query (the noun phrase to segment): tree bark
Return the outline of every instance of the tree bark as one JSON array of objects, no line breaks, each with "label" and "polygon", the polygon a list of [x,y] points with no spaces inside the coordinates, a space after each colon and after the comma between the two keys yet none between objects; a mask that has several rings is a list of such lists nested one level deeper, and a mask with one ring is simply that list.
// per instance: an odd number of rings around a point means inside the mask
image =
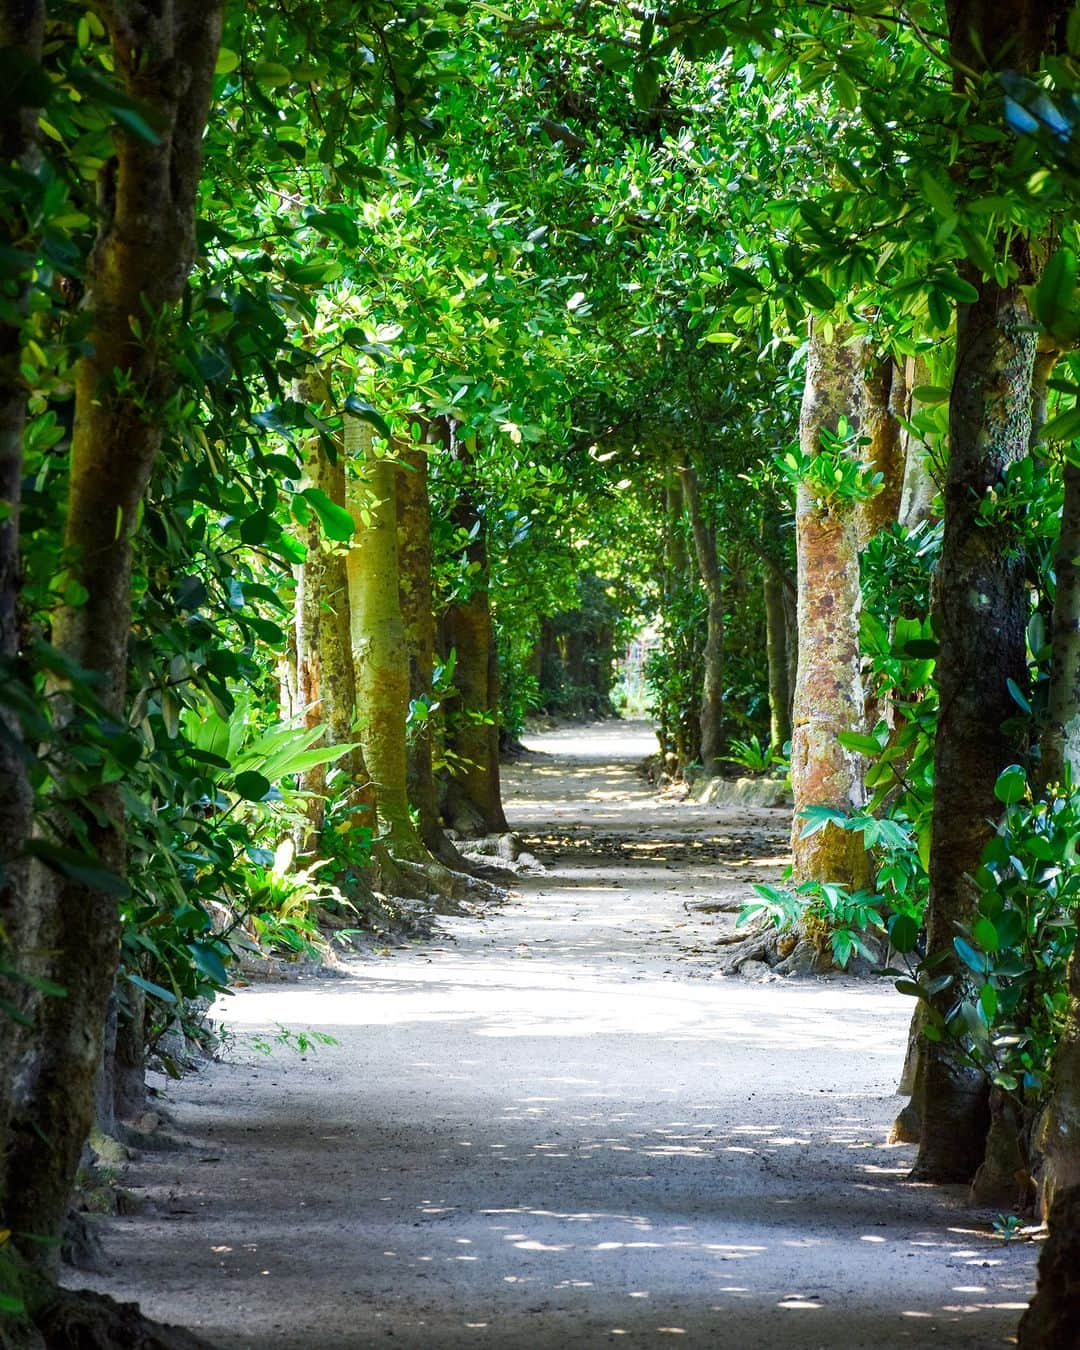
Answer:
[{"label": "tree bark", "polygon": [[789,682],[789,665],[787,645],[787,624],[784,599],[784,580],[777,566],[767,560],[763,566],[763,581],[770,718],[770,744],[779,753],[791,737],[791,690]]},{"label": "tree bark", "polygon": [[[33,747],[27,744],[20,718],[9,705],[0,706],[0,904],[0,998],[23,1018],[31,1019],[38,999],[22,977],[35,974],[37,940],[41,915],[30,887],[30,862],[22,852],[32,829],[33,795],[29,774]],[[6,509],[0,513],[0,679],[30,691],[31,683],[23,662],[18,600],[21,578],[19,526],[27,391],[20,370],[29,287],[27,277],[10,300],[13,319],[0,325],[0,503]],[[44,21],[44,0],[4,0],[0,5],[0,47],[18,51],[28,62],[40,62]],[[37,157],[37,109],[25,108],[0,122],[0,160],[18,172],[33,173]],[[4,1152],[8,1122],[12,1113],[15,1069],[26,1043],[26,1026],[4,1013],[4,1023],[0,1043],[0,1157]],[[10,250],[24,243],[30,224],[13,207],[14,215],[0,224],[0,243]]]},{"label": "tree bark", "polygon": [[1080,1185],[1072,1184],[1059,1193],[1050,1212],[1048,1237],[1039,1261],[1037,1291],[1030,1306],[1021,1319],[1018,1342],[1020,1350],[1077,1350],[1077,1329],[1080,1325]]},{"label": "tree bark", "polygon": [[[400,597],[408,665],[410,701],[432,708],[433,680],[436,633],[432,580],[432,553],[428,469],[429,449],[409,442],[398,445],[397,511]],[[407,748],[408,797],[417,812],[420,837],[431,853],[448,867],[465,871],[466,863],[442,828],[433,765],[433,737],[436,717],[433,712],[420,722]],[[451,430],[444,418],[428,426],[426,444],[449,453]]]},{"label": "tree bark", "polygon": [[[499,710],[498,667],[488,592],[488,557],[483,518],[470,491],[461,490],[453,515],[455,523],[471,536],[467,551],[472,589],[467,595],[451,603],[443,614],[441,626],[444,653],[456,652],[453,682],[458,694],[447,701],[447,746],[458,759],[446,791],[446,819],[463,834],[498,834],[509,830],[502,804],[500,787],[498,714]],[[459,446],[459,454],[466,463],[472,459],[467,447]]]},{"label": "tree bark", "polygon": [[860,452],[872,469],[882,475],[882,488],[873,496],[858,505],[858,525],[859,547],[863,547],[879,532],[895,524],[899,516],[904,480],[905,461],[902,429],[900,419],[905,400],[904,374],[890,358],[877,357],[864,348],[866,365],[862,376],[860,432],[869,442]]},{"label": "tree bark", "polygon": [[[86,589],[85,605],[59,608],[53,624],[52,643],[69,662],[95,675],[105,713],[122,723],[130,620],[131,541],[149,474],[163,436],[162,410],[174,382],[168,354],[170,313],[183,292],[195,252],[195,207],[205,127],[221,30],[221,4],[214,0],[180,0],[160,9],[118,2],[99,6],[111,40],[116,78],[126,94],[150,111],[159,137],[151,143],[120,127],[115,134],[116,157],[104,172],[105,209],[86,277],[92,313],[87,352],[77,366],[65,548],[73,578]],[[50,920],[43,934],[55,955],[50,973],[67,995],[46,1001],[35,1032],[36,1073],[15,1117],[5,1168],[7,1219],[29,1262],[49,1263],[57,1250],[47,1241],[58,1236],[93,1111],[93,1096],[108,1002],[118,961],[119,921],[114,894],[65,877],[52,886]],[[122,876],[125,850],[122,811],[115,785],[103,785],[81,803],[87,839],[103,866]]]},{"label": "tree bark", "polygon": [[[296,682],[298,702],[309,728],[325,722],[327,744],[353,747],[335,766],[343,775],[335,779],[335,798],[347,794],[344,811],[335,800],[333,826],[327,825],[327,769],[325,765],[303,776],[303,789],[317,795],[308,814],[315,837],[314,847],[319,856],[333,856],[324,836],[328,827],[344,833],[362,829],[376,833],[376,802],[359,739],[355,672],[353,657],[346,547],[324,540],[315,514],[307,530],[307,558],[299,571],[297,595],[296,652]],[[339,438],[333,462],[319,437],[312,437],[305,448],[304,463],[309,485],[324,492],[335,505],[346,509],[345,446]],[[325,411],[332,401],[329,380],[322,374],[297,391],[299,397]]]},{"label": "tree bark", "polygon": [[692,463],[677,466],[692,533],[699,577],[707,597],[707,617],[703,680],[700,708],[700,755],[704,776],[715,777],[722,771],[724,708],[723,703],[725,598],[723,581],[717,553],[715,536],[706,521],[700,498],[700,482],[696,466]]},{"label": "tree bark", "polygon": [[[1004,521],[990,529],[978,510],[1008,466],[1027,453],[1031,422],[1031,385],[1034,350],[1033,321],[1018,282],[1005,288],[974,278],[980,299],[958,311],[956,364],[950,407],[951,452],[945,494],[945,527],[937,596],[939,720],[935,752],[935,787],[927,919],[929,952],[944,958],[934,975],[952,974],[953,984],[936,997],[940,1012],[948,1013],[970,977],[952,947],[957,925],[972,921],[978,893],[971,879],[1001,808],[994,795],[996,778],[1017,752],[1002,725],[1016,713],[1006,680],[1024,684],[1027,599],[1017,526]],[[970,1180],[982,1158],[988,1123],[988,1090],[985,1076],[967,1061],[956,1042],[949,1037],[924,1045],[922,1131],[915,1176],[937,1182]]]},{"label": "tree bark", "polygon": [[345,455],[356,465],[359,474],[349,482],[349,507],[356,525],[356,535],[347,560],[349,598],[364,760],[373,779],[378,819],[392,856],[417,863],[431,860],[411,820],[407,783],[406,727],[409,692],[409,677],[399,589],[395,461],[375,453],[373,428],[361,419],[345,415]]},{"label": "tree bark", "polygon": [[[866,804],[860,756],[841,747],[837,733],[861,730],[864,716],[859,635],[860,583],[855,514],[850,504],[815,501],[805,484],[799,484],[796,507],[798,586],[798,671],[795,689],[791,765],[795,812],[793,843],[795,880],[837,882],[857,890],[868,883],[868,862],[860,835],[828,825],[807,839],[802,838],[799,813],[810,805],[824,805],[852,813]],[[822,427],[835,431],[842,416],[857,426],[860,347],[844,343],[849,334],[843,327],[827,342],[817,328],[812,330],[800,424],[800,439],[804,455],[818,455]]]}]

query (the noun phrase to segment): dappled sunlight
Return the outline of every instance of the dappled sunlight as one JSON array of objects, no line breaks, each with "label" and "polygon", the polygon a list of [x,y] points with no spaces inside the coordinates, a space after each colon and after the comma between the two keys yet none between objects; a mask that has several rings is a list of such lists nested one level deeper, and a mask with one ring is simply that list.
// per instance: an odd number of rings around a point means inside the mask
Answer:
[{"label": "dappled sunlight", "polygon": [[[509,903],[479,918],[443,920],[438,937],[351,960],[338,978],[251,986],[214,1007],[233,1035],[233,1063],[188,1088],[183,1125],[201,1144],[180,1170],[166,1155],[142,1163],[142,1213],[115,1220],[130,1261],[150,1240],[161,1261],[162,1313],[191,1322],[191,1287],[232,1307],[243,1290],[246,1341],[275,1350],[287,1289],[326,1287],[327,1269],[350,1310],[334,1350],[365,1344],[488,1346],[513,1350],[597,1344],[777,1347],[989,1347],[1006,1343],[1029,1287],[1034,1251],[970,1222],[953,1195],[907,1181],[912,1149],[886,1145],[911,1004],[884,983],[842,980],[766,983],[709,978],[710,938],[731,915],[692,917],[690,903],[729,903],[780,861],[787,837],[778,820],[658,801],[608,750],[596,763],[571,766],[587,799],[523,802],[540,828],[530,841],[550,871],[516,879]],[[325,1031],[337,1040],[302,1059],[262,1059],[251,1044],[280,1025]],[[541,779],[565,795],[566,778],[556,761],[510,770],[514,784]],[[701,968],[680,965],[691,943]],[[246,1156],[239,1176],[221,1162]]]}]

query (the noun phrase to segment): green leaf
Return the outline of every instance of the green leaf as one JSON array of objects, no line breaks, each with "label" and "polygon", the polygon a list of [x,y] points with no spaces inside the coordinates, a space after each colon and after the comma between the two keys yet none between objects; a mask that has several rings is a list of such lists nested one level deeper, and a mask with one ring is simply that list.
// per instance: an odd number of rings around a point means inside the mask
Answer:
[{"label": "green leaf", "polygon": [[983,1012],[988,1022],[992,1022],[997,1012],[998,1006],[998,996],[997,991],[993,985],[987,983],[982,986],[979,996],[979,1001]]},{"label": "green leaf", "polygon": [[979,292],[975,286],[954,273],[937,274],[933,279],[934,284],[938,290],[960,303],[967,304],[975,303],[979,298]]},{"label": "green leaf", "polygon": [[1063,247],[1055,252],[1048,262],[1038,283],[1032,290],[1033,306],[1038,319],[1049,332],[1054,333],[1066,319],[1073,317],[1076,307],[1077,257],[1071,248]]},{"label": "green leaf", "polygon": [[836,304],[836,297],[830,288],[816,276],[805,276],[798,281],[797,286],[801,296],[816,308],[823,310],[832,310]]},{"label": "green leaf", "polygon": [[135,972],[126,972],[126,978],[128,982],[136,986],[160,1001],[175,1004],[177,1000],[175,993],[152,981],[145,978]]},{"label": "green leaf", "polygon": [[951,191],[944,186],[929,173],[924,170],[920,175],[920,182],[923,194],[931,206],[938,214],[947,219],[953,217],[957,214]]},{"label": "green leaf", "polygon": [[323,531],[327,538],[337,542],[344,542],[352,538],[354,531],[354,522],[348,510],[334,502],[325,492],[316,488],[304,489],[303,497],[310,503],[318,517]]},{"label": "green leaf", "polygon": [[948,402],[952,393],[948,387],[931,385],[919,385],[912,388],[912,397],[916,402],[927,405],[939,404]]},{"label": "green leaf", "polygon": [[220,47],[218,53],[215,69],[215,75],[226,75],[239,67],[241,58],[238,53],[225,47]]},{"label": "green leaf", "polygon": [[1072,441],[1080,437],[1080,407],[1075,407],[1048,420],[1041,429],[1041,435],[1043,439],[1057,441]]},{"label": "green leaf", "polygon": [[262,511],[255,511],[242,522],[239,532],[241,541],[250,546],[256,547],[265,543],[273,524],[272,517],[266,512]]},{"label": "green leaf", "polygon": [[236,792],[244,799],[256,802],[262,801],[270,791],[271,783],[263,774],[249,770],[237,774],[234,781]]},{"label": "green leaf", "polygon": [[1025,796],[1027,789],[1026,774],[1021,766],[1014,764],[1002,771],[995,783],[994,790],[995,797],[1007,806],[1019,801]]},{"label": "green leaf", "polygon": [[203,975],[216,985],[226,987],[229,981],[228,973],[220,954],[213,944],[203,942],[192,942],[187,945],[197,967]]},{"label": "green leaf", "polygon": [[890,941],[895,950],[901,953],[909,953],[915,949],[919,934],[920,927],[916,919],[912,916],[904,914],[893,915],[888,926],[888,932]]},{"label": "green leaf", "polygon": [[927,993],[925,988],[916,981],[905,977],[899,978],[895,981],[895,987],[900,993],[922,999],[927,999]]},{"label": "green leaf", "polygon": [[389,441],[392,437],[392,432],[389,425],[373,406],[355,395],[349,395],[346,399],[344,405],[345,411],[354,417],[364,421],[373,426],[380,436]]},{"label": "green leaf", "polygon": [[1029,716],[1032,712],[1032,708],[1030,703],[1016,682],[1011,677],[1006,680],[1007,688],[1013,700],[1021,710]]},{"label": "green leaf", "polygon": [[840,732],[837,736],[838,743],[845,748],[867,755],[876,756],[880,754],[883,748],[876,737],[862,733],[850,732]]},{"label": "green leaf", "polygon": [[991,919],[985,916],[981,916],[975,921],[972,931],[972,935],[975,941],[984,952],[993,953],[999,949],[999,937],[997,929]]},{"label": "green leaf", "polygon": [[953,945],[957,954],[966,966],[974,972],[981,975],[986,974],[988,967],[987,959],[983,954],[977,951],[963,938],[957,937],[953,939]]}]

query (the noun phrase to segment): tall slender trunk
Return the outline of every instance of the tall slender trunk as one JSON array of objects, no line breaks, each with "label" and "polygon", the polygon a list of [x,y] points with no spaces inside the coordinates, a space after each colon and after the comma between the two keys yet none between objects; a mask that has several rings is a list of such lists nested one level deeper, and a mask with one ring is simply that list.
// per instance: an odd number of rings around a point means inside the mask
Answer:
[{"label": "tall slender trunk", "polygon": [[[331,855],[324,835],[328,828],[341,832],[364,829],[376,832],[376,804],[357,730],[356,686],[352,644],[346,548],[326,542],[314,514],[307,532],[307,557],[298,577],[296,639],[297,700],[309,727],[325,723],[328,744],[353,746],[346,756],[337,762],[333,804],[327,800],[327,769],[324,765],[304,775],[301,785],[314,796],[308,811],[316,851],[322,856]],[[333,461],[317,436],[305,446],[304,461],[309,485],[322,491],[337,507],[346,508],[345,446],[339,439]],[[299,396],[325,409],[332,399],[328,380],[320,375],[298,391]],[[333,823],[326,819],[332,805]]]},{"label": "tall slender trunk", "polygon": [[[32,988],[19,976],[33,975],[41,912],[30,887],[30,863],[22,852],[32,829],[33,794],[29,775],[32,747],[26,744],[19,716],[7,704],[0,709],[0,996],[9,1007],[29,1019],[36,1003]],[[0,501],[6,509],[0,513],[0,679],[30,689],[29,676],[22,666],[18,597],[21,579],[19,526],[27,391],[20,370],[29,283],[26,279],[9,302],[11,318],[0,324]],[[30,62],[40,61],[44,19],[44,0],[4,0],[0,5],[0,47],[20,52]],[[27,107],[0,122],[0,161],[23,172],[33,172],[37,156],[37,110]],[[15,1068],[26,1041],[25,1026],[5,1014],[0,1041],[0,1157],[4,1153],[7,1127],[12,1111]],[[25,245],[29,223],[15,211],[0,222],[0,243],[9,250]]]},{"label": "tall slender trunk", "polygon": [[[683,486],[676,464],[677,457],[671,452],[665,463],[664,503],[665,509],[665,610],[675,614],[679,595],[691,582],[690,560],[683,525],[685,506]],[[680,774],[699,756],[700,718],[692,718],[676,699],[667,698],[661,701],[665,721],[662,725],[664,751],[675,756],[675,771]],[[669,627],[667,633],[669,662],[674,666],[685,662],[691,652],[685,635]]]},{"label": "tall slender trunk", "polygon": [[[457,757],[457,768],[448,785],[446,801],[448,821],[465,834],[506,832],[508,827],[501,800],[499,765],[499,699],[498,668],[488,589],[488,557],[483,517],[470,490],[461,490],[453,515],[454,521],[471,538],[467,550],[471,592],[447,606],[441,624],[444,652],[455,651],[454,683],[458,694],[447,702],[447,745]],[[458,452],[464,463],[472,462],[472,450],[459,444]]]},{"label": "tall slender trunk", "polygon": [[[795,689],[791,765],[795,812],[793,839],[795,880],[831,881],[859,889],[867,883],[868,865],[860,835],[828,825],[807,839],[801,837],[799,813],[810,805],[824,805],[851,812],[865,804],[860,757],[839,745],[837,733],[861,729],[864,714],[859,637],[860,584],[855,512],[851,504],[817,502],[804,483],[799,485],[796,506],[798,585],[798,669]],[[811,335],[800,427],[802,452],[809,457],[820,453],[822,428],[835,431],[842,416],[855,424],[859,410],[860,348],[849,343],[850,331],[840,327],[827,342],[816,326]]]},{"label": "tall slender trunk", "polygon": [[[400,599],[408,664],[410,700],[419,706],[432,707],[436,632],[432,580],[432,553],[428,469],[429,450],[423,445],[403,442],[398,448],[397,513]],[[433,765],[433,738],[437,714],[431,712],[419,720],[407,750],[408,788],[410,800],[417,813],[420,837],[432,854],[449,867],[464,869],[465,862],[442,828]],[[441,418],[429,425],[425,439],[428,445],[449,452],[451,432],[448,422]]]},{"label": "tall slender trunk", "polygon": [[722,769],[724,708],[723,704],[725,612],[724,584],[717,553],[715,536],[706,519],[700,497],[700,481],[696,466],[692,463],[677,466],[684,500],[691,527],[699,577],[706,594],[707,614],[703,680],[700,708],[700,754],[703,772],[708,777],[719,775]]},{"label": "tall slender trunk", "polygon": [[[1021,286],[1034,278],[1028,244],[1020,238],[1011,245],[1018,278],[1004,287],[967,268],[978,299],[958,308],[955,364],[949,408],[950,457],[944,495],[944,535],[935,620],[940,642],[937,670],[940,710],[934,761],[935,787],[927,916],[928,952],[942,959],[934,975],[951,975],[953,983],[935,997],[939,1011],[946,1015],[969,983],[969,974],[953,949],[958,927],[972,920],[978,895],[971,879],[1000,810],[993,784],[1017,751],[1003,727],[1016,710],[1006,682],[1024,683],[1027,598],[1017,525],[1007,520],[990,529],[979,510],[1008,467],[1027,454],[1031,432],[1034,323]],[[970,1180],[983,1159],[988,1123],[988,1089],[984,1076],[967,1062],[957,1042],[948,1036],[925,1043],[920,1067],[921,1139],[913,1176],[936,1182]],[[994,72],[1005,67],[1022,72],[1037,67],[1067,6],[1063,1],[1026,0],[1005,10],[993,0],[947,0],[946,8],[957,90],[977,99]]]},{"label": "tall slender trunk", "polygon": [[[959,926],[972,920],[978,893],[971,879],[1001,808],[994,795],[995,780],[1017,751],[1002,727],[1016,712],[1006,681],[1025,682],[1025,633],[1028,605],[1019,540],[1010,522],[989,530],[978,510],[1007,467],[1027,453],[1031,419],[1031,383],[1035,344],[1032,319],[1018,282],[1004,288],[972,277],[980,298],[958,313],[956,366],[950,406],[951,451],[945,494],[945,528],[936,609],[940,648],[937,666],[940,711],[935,752],[935,787],[927,919],[929,952],[943,958],[935,974],[952,975],[954,984],[937,996],[939,1008],[945,1014],[970,978],[952,945]],[[983,1157],[988,1122],[988,1092],[985,1077],[967,1061],[956,1041],[948,1037],[923,1046],[921,1141],[914,1175],[930,1181],[970,1180]]]},{"label": "tall slender trunk", "polygon": [[770,744],[778,753],[791,738],[791,695],[787,641],[787,627],[784,599],[784,580],[777,566],[770,561],[763,564],[763,580],[770,719]]},{"label": "tall slender trunk", "polygon": [[395,461],[375,453],[373,428],[361,419],[345,415],[345,450],[359,472],[350,482],[350,507],[358,530],[347,562],[353,647],[364,759],[374,783],[378,818],[392,856],[423,863],[429,857],[412,823],[407,783],[406,728],[409,693],[409,675],[399,589]]},{"label": "tall slender trunk", "polygon": [[[221,30],[221,4],[213,0],[176,0],[166,8],[105,4],[98,7],[111,39],[116,79],[127,95],[149,110],[158,135],[153,144],[122,127],[115,132],[116,156],[102,178],[107,188],[103,219],[86,275],[92,315],[87,352],[77,368],[65,549],[73,576],[86,591],[86,604],[57,610],[52,643],[69,662],[96,675],[105,714],[122,724],[130,617],[131,543],[144,490],[163,435],[163,408],[174,384],[168,350],[170,313],[183,292],[195,251],[195,207],[201,151]],[[48,1264],[56,1248],[39,1240],[57,1237],[93,1112],[93,1097],[107,1008],[118,961],[119,919],[114,893],[64,876],[51,889],[51,916],[42,935],[56,954],[50,974],[67,992],[45,1003],[35,1031],[36,1073],[15,1116],[5,1167],[7,1219],[29,1260]],[[119,876],[125,869],[123,812],[115,785],[101,785],[80,803],[86,835],[101,864]]]},{"label": "tall slender trunk", "polygon": [[1039,777],[1043,785],[1062,783],[1067,771],[1073,788],[1080,788],[1080,467],[1067,458],[1063,471],[1064,496],[1059,536],[1055,552],[1054,566],[1056,585],[1052,622],[1048,704],[1045,724],[1040,743],[1041,758]]}]

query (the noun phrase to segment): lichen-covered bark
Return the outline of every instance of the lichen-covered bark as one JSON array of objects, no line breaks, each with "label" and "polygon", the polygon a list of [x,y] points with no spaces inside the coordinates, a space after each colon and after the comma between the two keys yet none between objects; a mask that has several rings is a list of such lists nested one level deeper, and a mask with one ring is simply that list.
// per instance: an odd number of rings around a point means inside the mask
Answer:
[{"label": "lichen-covered bark", "polygon": [[[428,489],[428,448],[408,442],[398,445],[397,512],[400,598],[408,663],[410,699],[431,706],[436,634],[432,581],[432,554],[430,508]],[[461,869],[465,862],[442,828],[433,765],[432,741],[434,714],[419,725],[407,750],[409,798],[418,816],[420,838],[433,855],[448,866]],[[449,452],[451,429],[443,418],[428,427],[427,444]]]},{"label": "lichen-covered bark", "polygon": [[[36,1001],[31,986],[14,976],[34,973],[40,912],[30,887],[30,865],[21,852],[31,832],[33,797],[29,776],[31,748],[25,744],[19,718],[7,706],[0,709],[0,996],[8,1006],[29,1017]],[[7,301],[10,320],[0,324],[0,679],[29,683],[27,674],[20,669],[21,649],[18,597],[20,582],[20,508],[27,391],[19,369],[29,284],[27,279]],[[32,62],[40,60],[45,0],[4,0],[0,5],[0,48],[13,49]],[[26,108],[0,122],[0,160],[22,171],[31,170],[36,156],[37,110]],[[4,1149],[7,1125],[12,1110],[15,1067],[26,1041],[25,1027],[6,1015],[0,1036],[0,1156]],[[0,216],[0,244],[11,250],[30,226],[13,203]]]},{"label": "lichen-covered bark", "polygon": [[[796,505],[799,651],[794,703],[791,766],[795,811],[793,838],[795,880],[833,881],[858,889],[866,884],[869,869],[860,836],[829,825],[806,839],[801,837],[799,814],[806,806],[823,805],[854,813],[865,804],[860,757],[839,745],[838,733],[862,729],[863,705],[859,641],[860,578],[855,513],[849,504],[816,501],[804,484],[799,486]],[[859,409],[860,347],[844,343],[849,331],[839,328],[830,342],[816,328],[811,335],[799,437],[804,454],[819,454],[821,428],[835,429],[843,415],[855,426]]]},{"label": "lichen-covered bark", "polygon": [[[957,355],[950,407],[951,452],[945,494],[945,527],[936,612],[940,649],[937,665],[940,711],[935,756],[935,790],[927,919],[929,952],[944,959],[934,974],[952,974],[955,984],[937,997],[941,1012],[948,1012],[969,975],[952,948],[958,925],[972,921],[977,894],[971,879],[1001,807],[994,795],[995,780],[1017,751],[1002,727],[1016,710],[1006,680],[1024,684],[1027,600],[1022,559],[1014,522],[1002,521],[989,528],[978,510],[1009,464],[1026,454],[1031,426],[1031,388],[1034,342],[1032,319],[1018,283],[1005,288],[972,277],[980,292],[978,301],[959,310],[957,329]],[[948,1038],[925,1044],[921,1140],[915,1175],[931,1181],[970,1180],[982,1158],[988,1123],[988,1093],[985,1077],[965,1059],[956,1043]]]},{"label": "lichen-covered bark", "polygon": [[[159,136],[153,144],[121,128],[115,134],[116,157],[104,172],[103,216],[86,274],[91,316],[86,352],[77,366],[65,547],[72,575],[86,590],[86,604],[56,611],[52,642],[70,662],[96,674],[101,699],[109,713],[122,719],[130,619],[131,542],[144,489],[163,436],[162,409],[174,383],[168,356],[170,315],[183,290],[195,251],[195,209],[202,144],[220,35],[222,6],[214,0],[177,0],[163,8],[117,2],[98,6],[110,37],[117,81],[127,95],[149,110]],[[57,1237],[93,1111],[93,1094],[107,1007],[118,959],[119,925],[115,896],[88,883],[55,879],[41,939],[55,954],[49,973],[68,993],[45,1002],[35,1030],[35,1071],[15,1114],[5,1166],[6,1218],[29,1260],[49,1262],[56,1253],[46,1240]],[[87,837],[104,865],[122,876],[125,859],[122,807],[114,785],[96,788],[85,805]]]},{"label": "lichen-covered bark", "polygon": [[347,563],[353,649],[356,663],[356,682],[364,760],[374,783],[378,819],[392,855],[411,861],[427,861],[429,856],[412,824],[407,786],[406,728],[409,692],[408,665],[400,600],[396,500],[396,466],[393,460],[375,453],[373,428],[361,419],[345,415],[345,451],[358,473],[349,482],[349,507],[357,527]]},{"label": "lichen-covered bark", "polygon": [[707,615],[703,678],[699,718],[700,732],[700,758],[705,776],[717,776],[722,769],[724,707],[723,702],[725,612],[724,586],[717,553],[715,536],[707,522],[700,498],[699,476],[696,467],[692,463],[678,465],[683,497],[690,522],[699,577],[707,598]]},{"label": "lichen-covered bark", "polygon": [[[499,692],[498,667],[488,592],[488,559],[483,519],[471,494],[462,489],[453,512],[454,522],[471,535],[466,558],[471,567],[471,593],[449,604],[441,618],[441,634],[444,654],[455,651],[454,683],[458,694],[447,702],[447,744],[459,763],[446,789],[446,819],[464,834],[502,833],[509,829],[501,801],[499,766]],[[466,463],[472,458],[468,447],[458,443],[457,452]]]}]

